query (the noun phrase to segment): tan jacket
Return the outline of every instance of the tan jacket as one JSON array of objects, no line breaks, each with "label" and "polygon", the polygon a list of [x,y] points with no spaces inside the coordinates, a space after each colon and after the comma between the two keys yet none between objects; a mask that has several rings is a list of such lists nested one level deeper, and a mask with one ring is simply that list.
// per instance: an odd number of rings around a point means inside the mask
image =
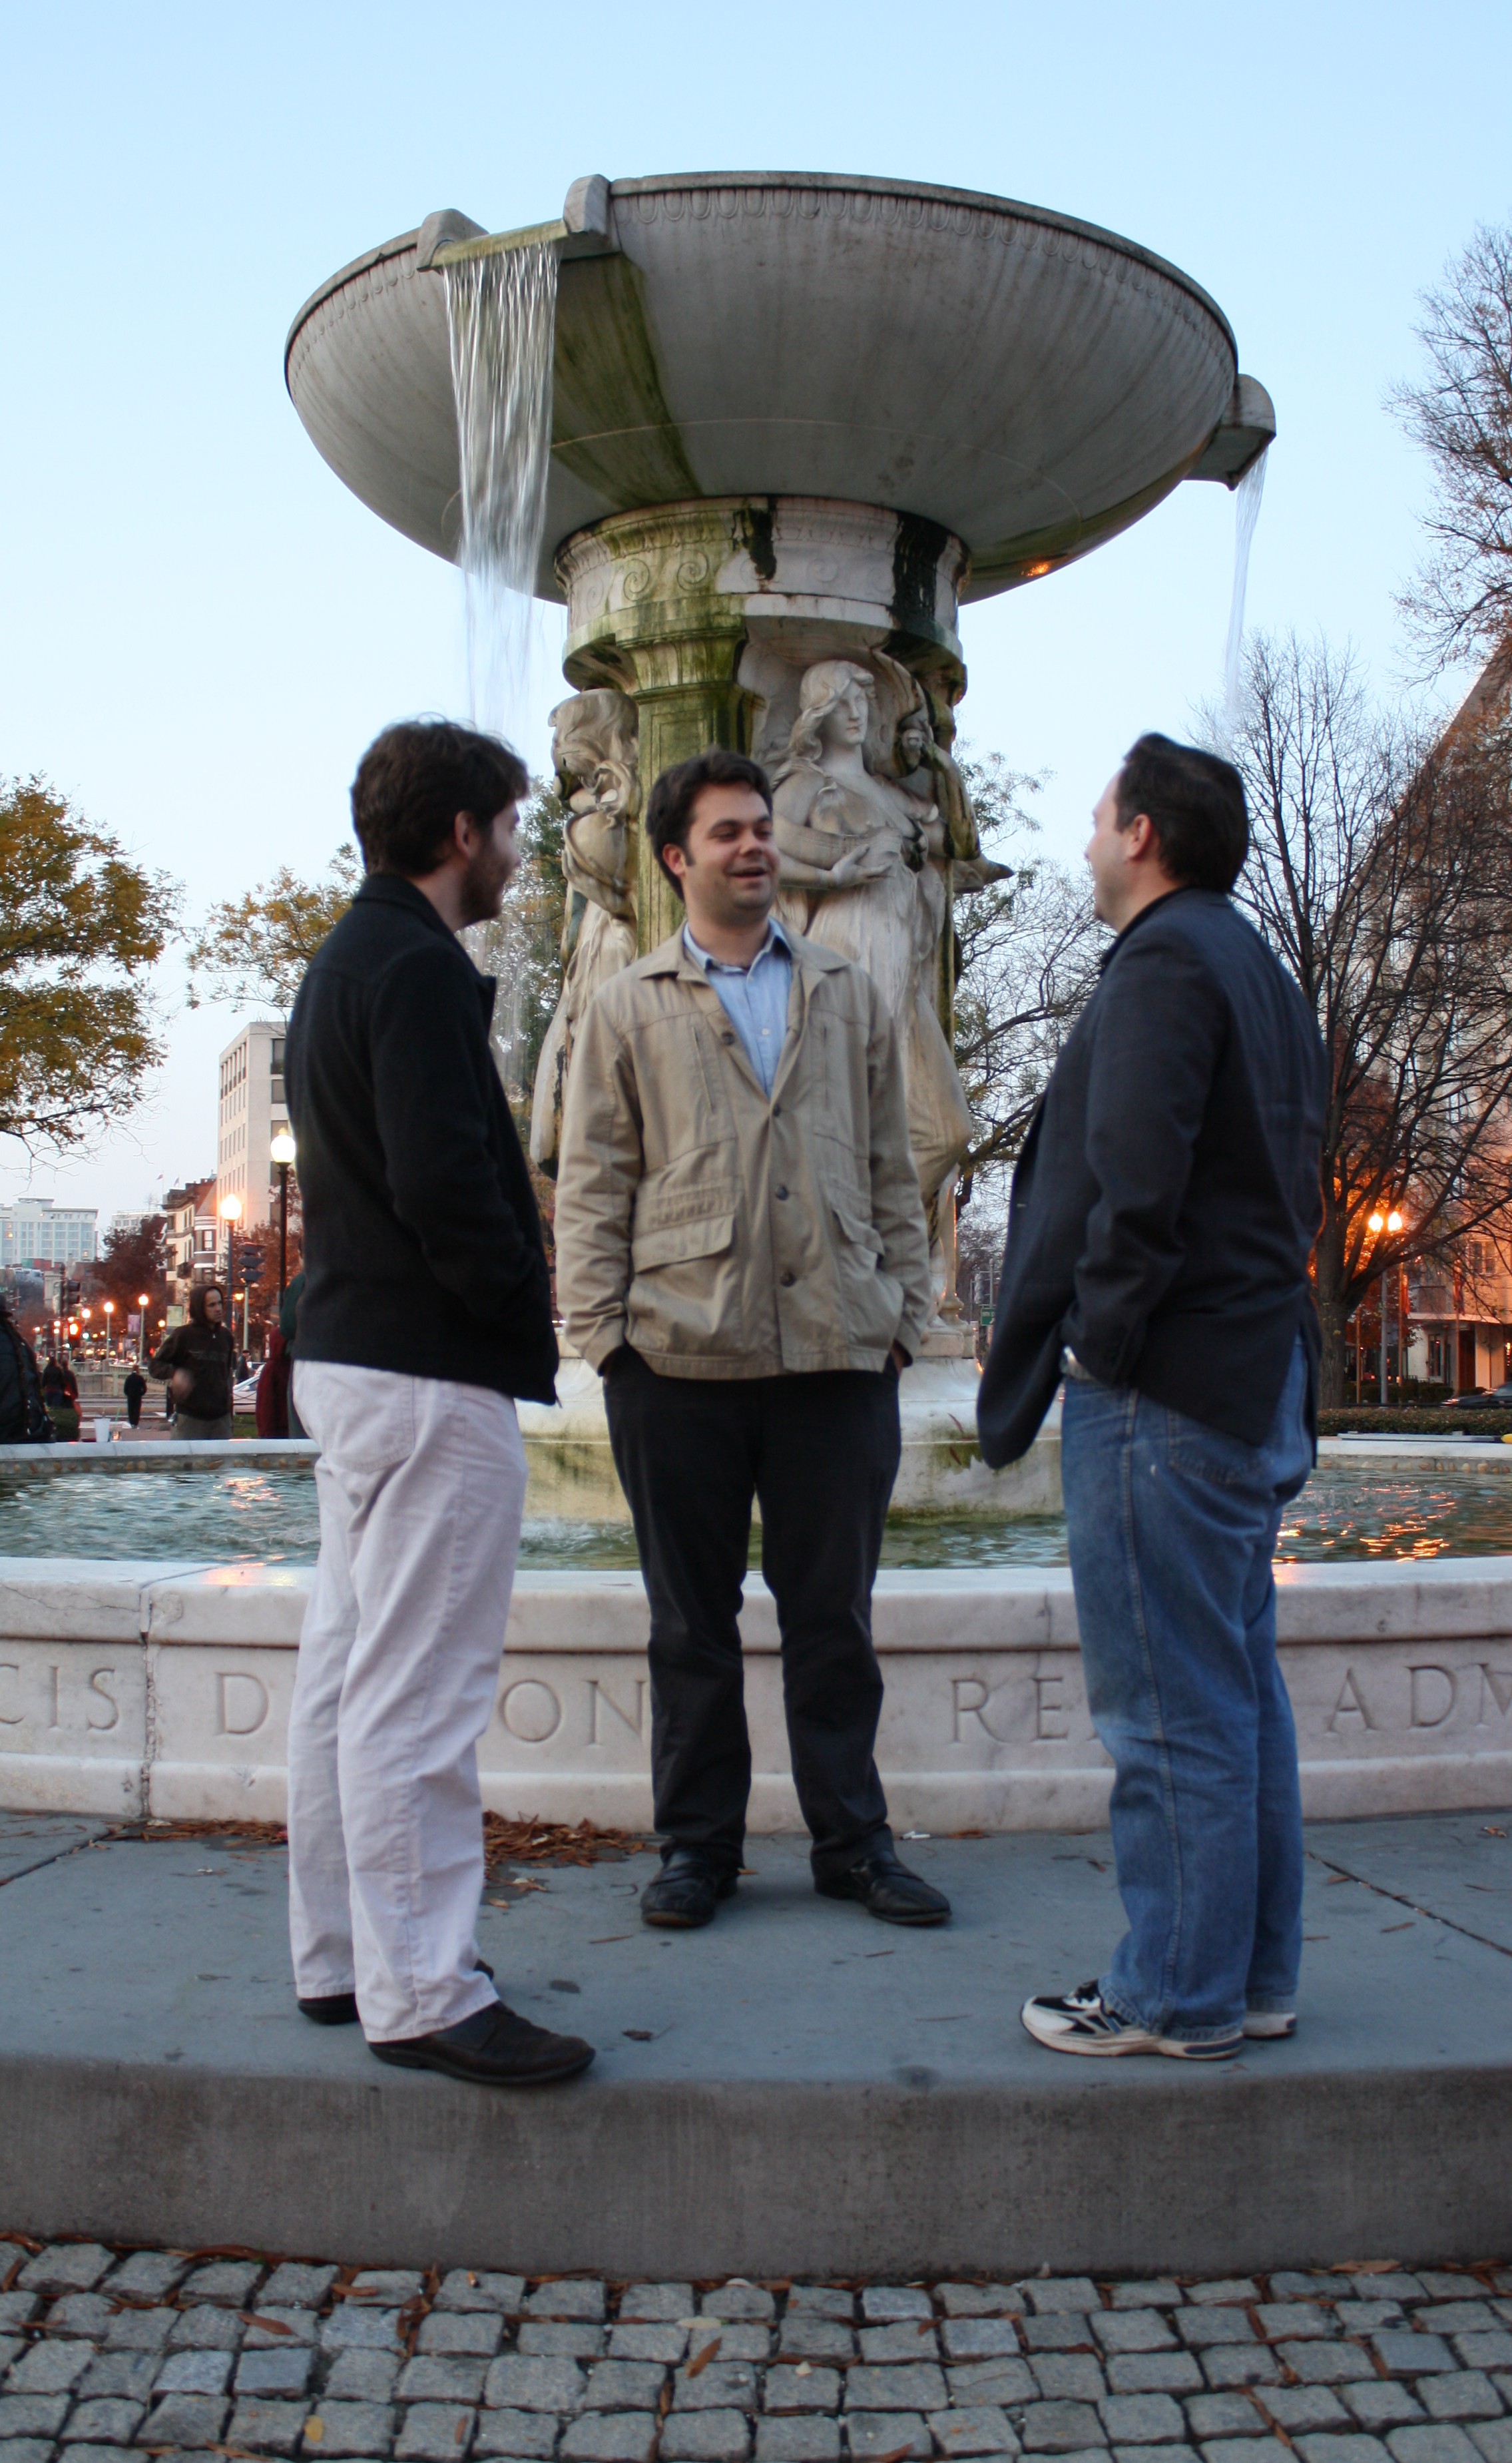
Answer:
[{"label": "tan jacket", "polygon": [[895,1339],[913,1356],[933,1308],[926,1229],[908,1140],[901,1065],[892,1023],[867,971],[796,934],[786,1036],[769,1102],[714,989],[677,935],[602,986],[578,1034],[568,1088],[555,1215],[558,1295],[570,1340],[596,1367],[627,1340],[655,1369],[685,1377],[730,1379],[840,1369],[882,1370]]}]

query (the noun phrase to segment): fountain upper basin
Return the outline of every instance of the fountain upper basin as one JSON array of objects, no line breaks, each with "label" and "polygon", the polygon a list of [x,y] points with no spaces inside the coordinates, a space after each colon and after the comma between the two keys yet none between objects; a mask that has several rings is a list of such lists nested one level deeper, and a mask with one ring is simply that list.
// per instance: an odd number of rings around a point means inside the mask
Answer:
[{"label": "fountain upper basin", "polygon": [[[595,229],[566,242],[559,270],[551,461],[538,596],[562,599],[555,554],[572,534],[614,513],[706,498],[783,496],[847,500],[915,515],[961,540],[971,560],[961,598],[987,597],[1083,554],[1137,519],[1188,475],[1235,480],[1274,433],[1264,388],[1239,375],[1233,335],[1216,303],[1188,276],[1126,239],[1039,208],[971,192],[870,179],[788,173],[719,173],[596,183]],[[443,274],[421,265],[419,229],[369,252],[319,289],[292,324],[285,364],[291,395],[317,449],[364,503],[402,533],[443,557],[457,553],[459,471]]]}]

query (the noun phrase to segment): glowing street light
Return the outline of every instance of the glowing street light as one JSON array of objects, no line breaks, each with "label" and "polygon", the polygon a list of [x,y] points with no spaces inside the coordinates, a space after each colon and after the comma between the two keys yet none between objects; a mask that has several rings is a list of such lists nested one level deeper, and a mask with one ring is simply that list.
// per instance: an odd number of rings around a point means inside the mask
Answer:
[{"label": "glowing street light", "polygon": [[233,1191],[228,1191],[219,1199],[218,1211],[226,1226],[227,1237],[227,1253],[226,1275],[228,1298],[232,1274],[232,1245],[235,1228],[243,1212],[243,1200]]},{"label": "glowing street light", "polygon": [[280,1232],[278,1297],[281,1305],[287,1286],[287,1251],[289,1173],[296,1159],[296,1143],[287,1126],[278,1131],[270,1141],[270,1155],[279,1173]]}]

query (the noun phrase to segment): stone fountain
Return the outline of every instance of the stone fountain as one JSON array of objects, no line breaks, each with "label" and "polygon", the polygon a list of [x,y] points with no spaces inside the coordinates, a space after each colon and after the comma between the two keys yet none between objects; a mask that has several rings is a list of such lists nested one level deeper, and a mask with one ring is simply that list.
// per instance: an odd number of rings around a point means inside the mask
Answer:
[{"label": "stone fountain", "polygon": [[[463,271],[546,263],[554,277],[554,323],[546,323],[538,545],[523,582],[568,608],[564,672],[575,694],[553,713],[555,768],[569,808],[563,996],[536,1078],[530,1143],[551,1170],[576,1021],[599,981],[676,928],[678,907],[637,826],[644,793],[663,767],[713,743],[752,751],[773,775],[787,916],[872,969],[899,1020],[916,1157],[935,1239],[940,1315],[904,1385],[903,1508],[1042,1513],[1059,1504],[1054,1433],[1023,1467],[993,1477],[975,1455],[973,1343],[955,1298],[952,1193],[970,1122],[953,1057],[955,902],[993,879],[950,747],[966,678],[957,625],[960,604],[1039,580],[1127,528],[1188,478],[1236,485],[1275,433],[1265,389],[1242,373],[1222,312],[1189,276],[1126,239],[1051,212],[990,196],[884,180],[752,171],[573,183],[558,222],[495,235],[450,210],[369,252],[321,286],[292,323],[285,366],[294,406],[323,456],[368,507],[436,556],[462,559],[466,508],[447,290]],[[592,1515],[620,1511],[594,1377],[569,1362],[558,1412],[526,1412],[537,1505]]]}]

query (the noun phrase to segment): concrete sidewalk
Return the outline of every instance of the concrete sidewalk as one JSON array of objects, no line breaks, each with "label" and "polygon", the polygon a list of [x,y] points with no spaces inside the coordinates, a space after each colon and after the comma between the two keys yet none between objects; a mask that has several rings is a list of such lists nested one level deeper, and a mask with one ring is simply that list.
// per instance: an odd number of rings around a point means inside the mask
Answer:
[{"label": "concrete sidewalk", "polygon": [[1512,1819],[1477,1814],[1312,1826],[1300,2036],[1225,2065],[1056,2060],[1024,2036],[1016,2012],[1028,1991],[1064,1989],[1097,1972],[1120,1926],[1106,1833],[924,1842],[904,1850],[956,1903],[950,1929],[911,1935],[811,1895],[801,1842],[752,1841],[754,1872],[707,1932],[667,1936],[641,1928],[636,1903],[651,1859],[530,1872],[484,1909],[479,1937],[508,1999],[535,2018],[588,2034],[600,2057],[584,2082],[548,2095],[491,2093],[378,2065],[356,2031],[319,2032],[296,2015],[287,1967],[283,1853],[227,1842],[101,1842],[91,1823],[14,1815],[0,1820],[0,2218],[36,2234],[311,2252],[359,2248],[374,2260],[672,2276],[849,2275],[1220,2272],[1398,2256],[1470,2259],[1512,2241]]}]

